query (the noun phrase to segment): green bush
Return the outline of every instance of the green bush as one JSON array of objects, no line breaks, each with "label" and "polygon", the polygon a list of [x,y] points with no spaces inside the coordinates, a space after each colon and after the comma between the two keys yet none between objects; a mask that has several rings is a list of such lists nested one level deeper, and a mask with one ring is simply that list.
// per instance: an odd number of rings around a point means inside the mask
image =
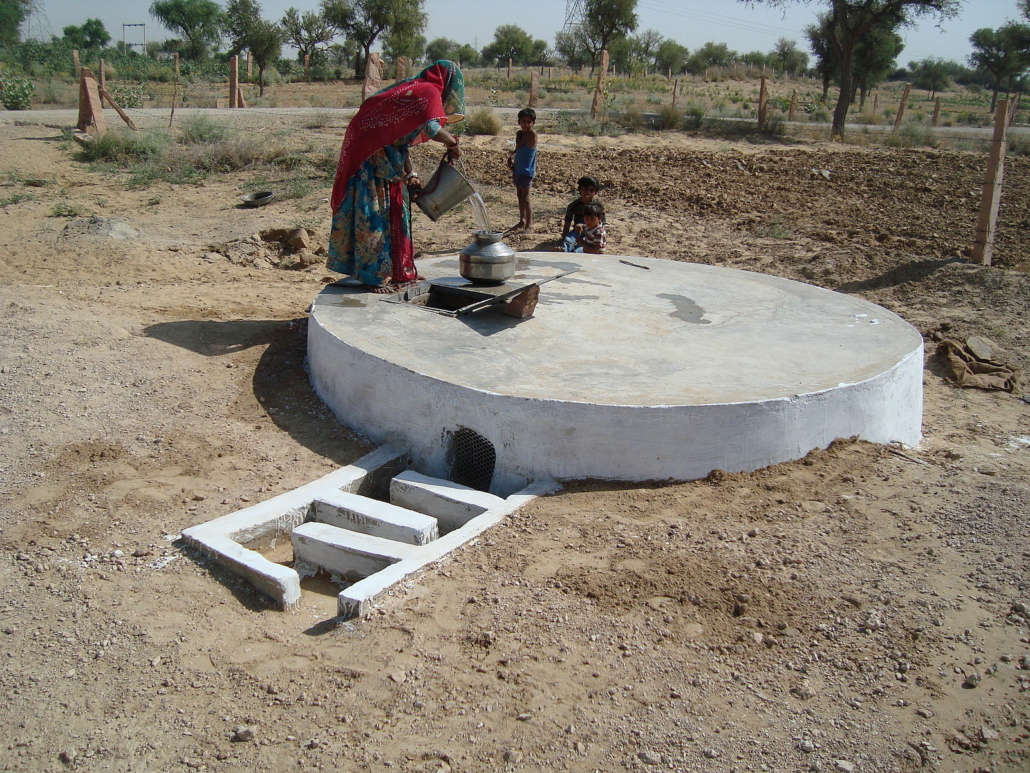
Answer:
[{"label": "green bush", "polygon": [[113,87],[109,89],[111,95],[120,107],[125,108],[142,108],[151,97],[143,85],[138,85],[134,86],[129,86]]},{"label": "green bush", "polygon": [[688,104],[683,116],[683,128],[689,130],[699,130],[708,112],[702,104],[693,102]]},{"label": "green bush", "polygon": [[503,128],[503,124],[500,118],[491,107],[483,107],[476,110],[468,117],[464,123],[464,133],[468,135],[485,135],[496,136],[500,134]]},{"label": "green bush", "polygon": [[135,131],[119,129],[111,130],[100,136],[95,137],[82,148],[82,155],[85,160],[93,162],[105,162],[123,164],[159,157],[166,152],[168,141],[166,134],[155,132]]},{"label": "green bush", "polygon": [[684,117],[684,112],[670,105],[664,105],[658,112],[656,120],[656,128],[663,130],[670,130],[679,128],[682,124]]},{"label": "green bush", "polygon": [[233,130],[227,123],[215,121],[203,114],[183,123],[178,139],[179,143],[185,145],[218,143],[223,142],[232,136]]},{"label": "green bush", "polygon": [[30,110],[35,86],[26,78],[12,75],[5,73],[0,73],[0,102],[6,110]]},{"label": "green bush", "polygon": [[644,127],[645,123],[645,118],[640,108],[634,104],[626,108],[621,115],[621,122],[622,126],[631,131],[638,131]]}]

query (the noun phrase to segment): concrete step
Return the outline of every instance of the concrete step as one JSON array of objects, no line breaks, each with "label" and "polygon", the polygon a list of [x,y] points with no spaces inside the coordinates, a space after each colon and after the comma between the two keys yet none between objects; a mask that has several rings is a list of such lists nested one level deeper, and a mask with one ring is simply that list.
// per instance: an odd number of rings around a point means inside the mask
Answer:
[{"label": "concrete step", "polygon": [[414,545],[424,545],[438,538],[439,530],[437,519],[423,513],[385,502],[346,492],[334,492],[321,495],[313,501],[313,520],[361,533]]},{"label": "concrete step", "polygon": [[314,574],[321,568],[352,583],[374,574],[400,561],[417,555],[418,548],[388,539],[358,533],[348,529],[317,522],[307,522],[294,528],[291,537],[294,555],[294,568],[302,576]]},{"label": "concrete step", "polygon": [[442,531],[448,532],[463,526],[470,520],[488,510],[505,505],[505,500],[497,496],[448,481],[423,475],[410,470],[393,477],[390,486],[390,502],[400,507],[436,518]]}]

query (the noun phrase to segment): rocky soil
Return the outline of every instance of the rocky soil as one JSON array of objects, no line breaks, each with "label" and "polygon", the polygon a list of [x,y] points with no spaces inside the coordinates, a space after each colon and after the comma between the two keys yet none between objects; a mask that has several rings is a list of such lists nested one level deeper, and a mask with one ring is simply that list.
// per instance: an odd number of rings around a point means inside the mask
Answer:
[{"label": "rocky soil", "polygon": [[[7,770],[712,771],[1013,772],[1030,768],[1030,410],[1024,394],[956,389],[932,354],[937,338],[979,336],[1000,360],[1029,367],[1030,161],[1009,159],[994,268],[967,263],[985,161],[981,155],[806,144],[755,145],[664,134],[605,140],[542,135],[536,232],[507,238],[516,249],[549,249],[580,174],[602,178],[611,234],[608,252],[704,262],[770,273],[862,296],[901,314],[926,335],[924,442],[916,449],[887,448],[845,439],[795,462],[750,473],[717,473],[702,481],[631,486],[584,480],[529,505],[362,621],[336,622],[334,588],[312,581],[297,612],[281,613],[235,577],[183,547],[181,529],[301,485],[364,454],[372,445],[336,423],[311,390],[304,372],[306,308],[330,276],[317,258],[326,236],[328,188],[252,210],[238,207],[239,196],[260,172],[209,178],[197,185],[130,187],[124,174],[89,170],[59,130],[0,118],[0,305],[3,321],[0,354],[0,687],[1,766]],[[503,165],[507,134],[466,142],[466,164],[502,226],[516,220],[515,198]],[[424,255],[455,252],[467,243],[472,217],[466,210],[432,223],[416,214],[416,239]],[[339,127],[284,126],[299,143],[329,150],[339,142]],[[300,225],[312,231],[309,246],[283,244]],[[439,151],[421,150],[417,163],[428,172]]]}]

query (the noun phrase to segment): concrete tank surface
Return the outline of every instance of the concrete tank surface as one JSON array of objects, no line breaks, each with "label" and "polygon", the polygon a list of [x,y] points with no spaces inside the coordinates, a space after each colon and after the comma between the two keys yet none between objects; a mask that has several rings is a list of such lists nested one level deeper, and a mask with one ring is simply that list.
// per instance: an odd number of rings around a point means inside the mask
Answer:
[{"label": "concrete tank surface", "polygon": [[[308,331],[309,368],[315,390],[342,422],[381,443],[395,443],[410,451],[416,469],[447,479],[454,463],[452,445],[454,434],[466,427],[488,441],[496,455],[490,491],[506,496],[530,480],[596,478],[625,480],[696,479],[715,469],[741,472],[800,457],[841,437],[857,436],[875,442],[914,445],[920,441],[923,351],[921,334],[895,314],[861,299],[777,277],[719,267],[636,257],[519,253],[513,283],[534,281],[576,268],[577,272],[542,285],[535,316],[521,321],[487,308],[454,319],[340,282],[326,287],[313,302]],[[457,256],[418,261],[426,278],[460,285]]]}]

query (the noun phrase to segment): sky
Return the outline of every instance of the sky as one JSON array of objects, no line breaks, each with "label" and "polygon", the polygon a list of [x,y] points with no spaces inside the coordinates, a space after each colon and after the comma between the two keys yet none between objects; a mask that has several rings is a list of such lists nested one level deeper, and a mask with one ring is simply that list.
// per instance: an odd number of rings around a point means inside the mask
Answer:
[{"label": "sky", "polygon": [[[780,37],[796,40],[803,50],[808,50],[802,29],[813,22],[816,13],[829,8],[828,0],[797,0],[787,12],[762,6],[752,7],[736,0],[714,3],[710,0],[637,0],[638,32],[652,29],[692,50],[708,42],[724,43],[737,52],[771,51]],[[493,39],[493,32],[499,25],[514,24],[553,46],[555,33],[563,28],[567,5],[563,0],[518,0],[509,4],[471,0],[424,0],[429,19],[427,40],[443,37],[481,49]],[[1015,0],[964,0],[959,17],[938,24],[930,17],[919,20],[917,26],[900,31],[907,44],[898,59],[899,65],[933,56],[964,63],[972,50],[967,39],[974,30],[984,27],[996,28],[1007,20],[1019,18]],[[33,36],[60,35],[64,26],[81,24],[88,18],[99,18],[115,41],[123,37],[123,24],[145,24],[146,40],[162,40],[171,36],[148,12],[152,0],[106,0],[102,3],[78,0],[39,0],[44,10],[42,17],[31,22],[27,32]],[[318,0],[260,0],[265,19],[278,19],[289,6],[302,10],[317,10]],[[124,29],[127,42],[143,42],[144,28],[136,27]]]}]

